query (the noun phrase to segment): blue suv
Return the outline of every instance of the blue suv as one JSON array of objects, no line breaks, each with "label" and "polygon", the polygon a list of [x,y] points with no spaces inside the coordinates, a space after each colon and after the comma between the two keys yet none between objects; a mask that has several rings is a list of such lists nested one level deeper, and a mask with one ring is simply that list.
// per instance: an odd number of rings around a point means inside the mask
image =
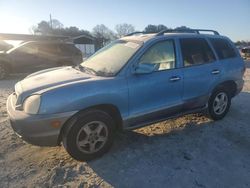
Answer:
[{"label": "blue suv", "polygon": [[227,38],[212,30],[165,30],[158,33],[148,34],[137,32],[124,37],[103,48],[78,66],[53,68],[31,74],[15,85],[15,92],[9,96],[7,103],[7,109],[12,127],[17,134],[29,143],[42,146],[57,146],[62,142],[68,153],[77,160],[91,160],[104,154],[111,146],[114,139],[115,131],[123,129],[133,129],[189,113],[206,112],[214,120],[222,119],[227,113],[231,104],[231,99],[243,89],[243,76],[245,69],[244,62],[234,44]]}]

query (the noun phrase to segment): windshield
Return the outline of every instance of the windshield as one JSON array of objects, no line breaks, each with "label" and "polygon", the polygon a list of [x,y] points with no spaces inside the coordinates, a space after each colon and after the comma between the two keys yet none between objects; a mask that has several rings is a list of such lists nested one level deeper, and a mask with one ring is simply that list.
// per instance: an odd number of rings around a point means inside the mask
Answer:
[{"label": "windshield", "polygon": [[31,43],[29,42],[24,42],[22,43],[21,43],[18,45],[8,50],[7,53],[12,53],[10,52],[17,50],[15,49],[23,48],[24,45],[24,47],[29,44]]},{"label": "windshield", "polygon": [[132,56],[139,48],[142,44],[133,42],[130,41],[118,40],[101,49],[81,64],[82,67],[91,70],[97,74],[97,75],[104,76],[112,76],[116,75]]}]

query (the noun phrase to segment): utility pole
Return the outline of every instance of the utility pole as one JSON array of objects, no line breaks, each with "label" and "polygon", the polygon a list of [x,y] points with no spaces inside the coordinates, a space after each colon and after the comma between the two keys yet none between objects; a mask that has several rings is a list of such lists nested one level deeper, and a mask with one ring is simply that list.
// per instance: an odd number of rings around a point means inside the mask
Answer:
[{"label": "utility pole", "polygon": [[50,13],[50,23],[51,31],[53,29],[52,24],[52,17]]}]

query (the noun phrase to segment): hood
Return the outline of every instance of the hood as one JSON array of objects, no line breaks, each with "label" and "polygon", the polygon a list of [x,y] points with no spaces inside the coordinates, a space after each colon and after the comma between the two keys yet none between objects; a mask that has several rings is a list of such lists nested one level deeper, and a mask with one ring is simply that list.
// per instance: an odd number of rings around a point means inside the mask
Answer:
[{"label": "hood", "polygon": [[[40,71],[32,74],[28,76],[24,79],[16,84],[15,89],[15,91],[17,95],[21,95],[21,100],[26,98],[29,95],[33,93],[37,93],[49,90],[63,85],[72,84],[76,82],[89,80],[95,76],[84,73],[71,67],[56,67],[58,68],[53,68]],[[19,102],[21,102],[20,99]]]}]

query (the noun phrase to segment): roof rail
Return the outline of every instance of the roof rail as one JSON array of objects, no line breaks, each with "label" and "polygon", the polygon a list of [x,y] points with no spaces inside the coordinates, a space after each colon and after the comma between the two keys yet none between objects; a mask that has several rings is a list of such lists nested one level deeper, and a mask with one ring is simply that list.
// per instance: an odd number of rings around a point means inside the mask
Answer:
[{"label": "roof rail", "polygon": [[219,35],[219,33],[218,32],[214,30],[200,29],[165,29],[167,30],[163,30],[157,33],[156,36],[160,36],[164,34],[165,33],[175,33],[173,32],[180,33],[193,33],[200,34],[200,32],[211,32],[215,35]]}]

